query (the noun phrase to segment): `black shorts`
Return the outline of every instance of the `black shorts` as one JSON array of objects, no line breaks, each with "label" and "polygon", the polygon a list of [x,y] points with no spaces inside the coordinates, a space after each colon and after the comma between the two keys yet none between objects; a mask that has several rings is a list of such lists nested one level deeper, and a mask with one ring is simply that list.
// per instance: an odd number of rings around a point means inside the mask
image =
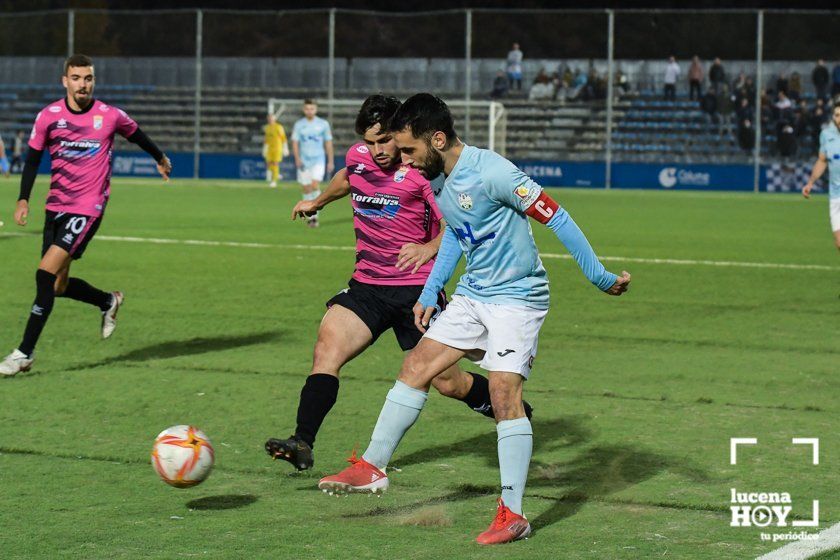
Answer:
[{"label": "black shorts", "polygon": [[[372,333],[374,342],[385,331],[393,329],[401,350],[409,350],[415,347],[423,335],[414,324],[413,308],[422,292],[423,286],[392,286],[367,284],[350,279],[349,288],[341,291],[327,302],[328,307],[337,304],[352,311],[362,320]],[[443,291],[438,295],[438,305],[441,310],[446,307],[446,298]]]},{"label": "black shorts", "polygon": [[73,259],[80,259],[89,243],[95,235],[101,223],[102,216],[95,217],[47,210],[44,227],[42,249],[42,256],[46,253],[50,246],[55,245],[67,251]]}]

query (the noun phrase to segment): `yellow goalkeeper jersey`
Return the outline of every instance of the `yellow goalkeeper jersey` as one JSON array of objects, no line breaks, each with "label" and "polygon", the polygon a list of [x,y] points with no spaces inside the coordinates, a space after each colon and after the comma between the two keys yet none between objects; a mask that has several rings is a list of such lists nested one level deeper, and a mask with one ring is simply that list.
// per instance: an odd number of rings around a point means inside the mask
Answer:
[{"label": "yellow goalkeeper jersey", "polygon": [[283,145],[285,145],[287,141],[286,133],[283,127],[280,123],[276,123],[272,124],[266,124],[264,127],[264,142],[268,147],[270,151],[276,151],[281,149]]}]

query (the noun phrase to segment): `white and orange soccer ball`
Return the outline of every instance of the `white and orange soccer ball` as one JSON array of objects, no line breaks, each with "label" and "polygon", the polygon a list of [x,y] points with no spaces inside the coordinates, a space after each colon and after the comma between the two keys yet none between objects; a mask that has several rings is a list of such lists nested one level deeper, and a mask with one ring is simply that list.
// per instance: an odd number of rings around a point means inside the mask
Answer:
[{"label": "white and orange soccer ball", "polygon": [[185,488],[197,485],[208,477],[214,464],[214,448],[205,433],[193,426],[183,425],[177,425],[166,429],[157,436],[152,450],[151,461],[155,470],[162,480],[173,487]]}]

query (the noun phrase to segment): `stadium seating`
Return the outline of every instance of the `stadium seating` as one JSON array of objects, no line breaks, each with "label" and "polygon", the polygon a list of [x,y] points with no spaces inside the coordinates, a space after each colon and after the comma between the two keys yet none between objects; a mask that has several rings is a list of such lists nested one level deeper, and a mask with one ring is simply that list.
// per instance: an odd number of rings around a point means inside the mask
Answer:
[{"label": "stadium seating", "polygon": [[[261,132],[268,98],[325,97],[329,62],[324,58],[293,58],[273,59],[213,58],[204,65],[201,111],[201,151],[207,152],[260,154],[262,139]],[[723,128],[700,109],[698,103],[681,97],[674,101],[662,101],[657,80],[660,62],[623,60],[621,64],[637,91],[622,94],[613,105],[612,154],[617,161],[744,162],[751,157],[737,146],[734,126]],[[166,150],[191,152],[194,148],[195,123],[194,59],[177,58],[97,59],[97,72],[103,77],[97,87],[97,95],[127,110]],[[560,61],[528,60],[525,66],[525,89],[502,99],[507,113],[505,153],[514,158],[591,161],[604,159],[607,146],[607,114],[605,101],[527,101],[528,78],[543,68],[550,72],[559,68]],[[361,99],[372,91],[385,91],[404,96],[433,84],[437,93],[452,99],[462,99],[466,76],[464,60],[415,58],[395,59],[336,59],[336,98]],[[29,131],[34,114],[47,103],[63,95],[60,86],[49,73],[61,59],[26,57],[0,57],[0,70],[16,79],[0,84],[0,133],[8,140],[17,130]],[[338,153],[356,139],[353,130],[354,108],[335,109],[332,117]],[[473,65],[473,99],[485,99],[489,90],[478,85],[491,83],[500,67],[498,60],[474,60]],[[473,117],[467,141],[482,145],[487,139],[486,117]],[[762,151],[774,153],[775,123],[768,122],[762,140]],[[800,154],[812,153],[811,135],[802,136]],[[280,118],[289,131],[298,114],[290,110]],[[463,110],[454,108],[459,132],[466,134]],[[563,61],[571,67],[585,67],[590,61]],[[119,139],[116,150],[136,149]],[[604,62],[594,60],[596,70]]]}]

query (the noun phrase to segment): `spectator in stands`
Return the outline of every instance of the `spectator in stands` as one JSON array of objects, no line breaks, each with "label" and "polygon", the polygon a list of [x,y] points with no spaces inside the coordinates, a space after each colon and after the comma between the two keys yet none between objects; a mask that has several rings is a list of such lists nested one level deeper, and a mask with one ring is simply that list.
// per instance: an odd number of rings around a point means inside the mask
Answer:
[{"label": "spectator in stands", "polygon": [[742,122],[746,120],[753,120],[754,116],[754,109],[748,98],[743,97],[739,100],[736,112],[736,117],[738,120],[738,124],[740,128]]},{"label": "spectator in stands", "polygon": [[807,136],[808,129],[810,118],[810,113],[805,100],[802,100],[796,104],[792,110],[792,125],[797,139],[801,139]]},{"label": "spectator in stands", "polygon": [[529,91],[528,99],[532,101],[543,101],[553,99],[555,95],[555,90],[554,85],[543,67],[539,72],[534,82]]},{"label": "spectator in stands", "polygon": [[629,81],[626,74],[624,74],[621,69],[617,69],[615,74],[614,81],[614,85],[617,90],[617,95],[626,94],[630,92],[630,86]]},{"label": "spectator in stands", "polygon": [[794,129],[790,123],[785,120],[781,120],[778,124],[777,131],[777,149],[780,155],[787,158],[794,156],[797,151],[797,141]]},{"label": "spectator in stands", "polygon": [[760,96],[760,116],[762,129],[769,130],[769,125],[775,109],[772,105],[771,98],[767,91],[768,90],[762,90]]},{"label": "spectator in stands", "polygon": [[562,76],[562,80],[566,88],[571,88],[573,83],[575,75],[572,70],[568,65],[564,65],[564,68]]},{"label": "spectator in stands", "polygon": [[801,98],[802,90],[802,86],[801,75],[797,72],[794,71],[790,77],[788,88],[788,94],[794,102],[799,102]]},{"label": "spectator in stands", "polygon": [[720,87],[716,96],[716,103],[718,115],[718,133],[722,136],[725,134],[732,135],[732,116],[735,108],[733,97],[730,92],[728,84],[724,83]]},{"label": "spectator in stands", "polygon": [[681,71],[679,64],[676,61],[674,56],[670,56],[664,72],[664,99],[674,101],[676,98],[676,85],[677,79]]},{"label": "spectator in stands", "polygon": [[568,95],[569,88],[571,84],[565,78],[568,72],[568,66],[563,65],[558,67],[557,71],[552,74],[551,78],[555,88],[555,99],[564,102]]},{"label": "spectator in stands", "polygon": [[814,86],[817,99],[825,99],[827,94],[830,75],[823,59],[819,59],[816,64],[812,72],[812,82]]},{"label": "spectator in stands", "polygon": [[752,103],[756,96],[756,90],[754,81],[751,76],[747,76],[745,83],[745,87],[747,96],[750,100],[750,103]]},{"label": "spectator in stands", "polygon": [[503,97],[507,94],[509,83],[505,73],[503,70],[499,70],[493,82],[493,88],[490,94],[490,99],[499,99]]},{"label": "spectator in stands", "polygon": [[790,99],[783,90],[777,93],[777,99],[773,106],[775,110],[773,116],[778,120],[787,120],[790,116],[793,104]]},{"label": "spectator in stands", "polygon": [[832,86],[831,93],[832,97],[836,95],[840,94],[840,63],[837,63],[834,67],[832,71]]},{"label": "spectator in stands", "polygon": [[787,96],[789,96],[789,83],[787,78],[784,72],[779,74],[779,75],[776,81],[776,92],[783,92]]},{"label": "spectator in stands", "polygon": [[583,89],[586,87],[588,78],[586,74],[579,69],[575,69],[573,74],[572,87],[571,95],[568,97],[572,100],[575,100],[582,96]]},{"label": "spectator in stands", "polygon": [[24,131],[19,131],[14,137],[11,166],[11,172],[16,173],[22,172],[25,152],[27,148],[27,144],[25,138],[26,136]]},{"label": "spectator in stands", "polygon": [[709,90],[700,98],[700,106],[702,111],[707,114],[710,122],[715,122],[717,118],[717,98],[713,90]]},{"label": "spectator in stands", "polygon": [[726,76],[720,58],[716,57],[709,71],[709,78],[711,86],[715,93],[726,80]]},{"label": "spectator in stands", "polygon": [[509,82],[510,89],[516,89],[521,91],[522,87],[522,68],[523,54],[518,43],[513,43],[512,47],[507,56],[506,62],[507,68],[507,75]]},{"label": "spectator in stands", "polygon": [[698,99],[699,100],[702,95],[702,84],[705,73],[703,66],[698,56],[694,54],[689,70],[688,75],[690,91],[690,100]]},{"label": "spectator in stands", "polygon": [[744,72],[740,72],[734,82],[732,86],[732,90],[736,92],[746,89],[747,81],[747,77]]},{"label": "spectator in stands", "polygon": [[751,108],[745,98],[738,112],[739,117],[738,130],[738,143],[740,148],[747,152],[751,152],[755,146],[755,130],[753,126],[753,121],[751,117],[752,107]]},{"label": "spectator in stands", "polygon": [[598,75],[593,62],[590,60],[589,68],[587,76],[587,83],[583,88],[580,96],[582,100],[587,101],[600,98],[605,98],[606,88],[605,81],[601,79]]}]

